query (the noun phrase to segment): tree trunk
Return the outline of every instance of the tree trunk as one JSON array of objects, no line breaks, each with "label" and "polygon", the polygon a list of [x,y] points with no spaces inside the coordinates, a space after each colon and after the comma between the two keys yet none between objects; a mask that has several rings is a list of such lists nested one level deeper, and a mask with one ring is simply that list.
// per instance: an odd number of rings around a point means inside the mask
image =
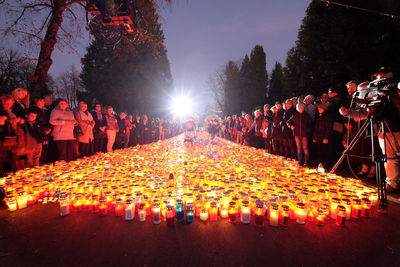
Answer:
[{"label": "tree trunk", "polygon": [[57,35],[62,22],[62,17],[63,13],[67,6],[66,5],[67,0],[55,0],[50,21],[44,38],[41,43],[40,53],[34,75],[30,82],[33,94],[42,94],[46,92],[46,80],[48,73],[49,69],[52,65],[52,61],[51,56],[57,41]]}]

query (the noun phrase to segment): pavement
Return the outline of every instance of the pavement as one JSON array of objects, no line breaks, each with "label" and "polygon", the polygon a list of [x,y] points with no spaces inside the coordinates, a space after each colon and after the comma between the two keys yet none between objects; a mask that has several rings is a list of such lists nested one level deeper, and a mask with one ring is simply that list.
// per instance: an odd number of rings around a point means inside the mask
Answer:
[{"label": "pavement", "polygon": [[291,220],[288,227],[274,227],[267,225],[261,229],[250,225],[232,224],[225,220],[214,222],[202,222],[197,219],[193,224],[178,223],[173,227],[169,227],[163,222],[159,225],[154,225],[149,218],[146,222],[133,221],[127,222],[122,218],[111,215],[103,217],[88,211],[74,212],[64,218],[59,215],[59,208],[57,203],[40,204],[10,213],[4,206],[0,209],[0,266],[269,266],[400,266],[400,204],[390,202],[388,215],[377,214],[374,208],[370,217],[350,220],[344,227],[337,227],[333,221],[328,221],[322,227],[311,223],[300,225]]}]

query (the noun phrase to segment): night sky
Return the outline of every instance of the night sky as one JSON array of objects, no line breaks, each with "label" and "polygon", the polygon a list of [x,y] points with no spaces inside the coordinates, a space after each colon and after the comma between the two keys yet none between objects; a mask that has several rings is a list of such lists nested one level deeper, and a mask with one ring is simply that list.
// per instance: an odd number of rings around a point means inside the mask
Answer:
[{"label": "night sky", "polygon": [[[294,46],[301,20],[305,15],[305,11],[311,0],[224,0],[176,0],[172,7],[163,7],[161,11],[161,21],[166,39],[165,43],[167,48],[175,87],[183,90],[197,91],[205,88],[208,77],[222,66],[229,60],[239,61],[257,44],[262,45],[267,53],[267,68],[270,72],[276,60],[284,64],[287,51]],[[81,40],[77,45],[78,55],[56,50],[53,56],[53,65],[49,71],[56,75],[72,64],[80,65],[80,58],[84,55],[87,42]]]}]

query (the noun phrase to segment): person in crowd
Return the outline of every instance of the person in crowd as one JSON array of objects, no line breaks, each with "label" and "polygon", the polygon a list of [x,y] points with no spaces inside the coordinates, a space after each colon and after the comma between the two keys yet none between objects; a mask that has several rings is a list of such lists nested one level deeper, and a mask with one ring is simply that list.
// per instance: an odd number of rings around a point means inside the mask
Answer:
[{"label": "person in crowd", "polygon": [[300,166],[308,166],[309,162],[309,152],[308,143],[310,134],[312,130],[313,122],[309,115],[305,112],[305,107],[304,103],[298,103],[296,108],[297,112],[287,121],[287,125],[290,127],[293,132],[295,139],[297,150],[297,158]]},{"label": "person in crowd", "polygon": [[144,131],[143,122],[139,114],[138,116],[137,114],[136,119],[134,122],[135,134],[135,144],[141,145],[144,144],[144,140],[143,137]]},{"label": "person in crowd", "polygon": [[331,117],[333,121],[333,128],[332,144],[331,142],[332,148],[332,157],[338,160],[343,150],[342,143],[344,132],[344,118],[339,114],[339,109],[343,104],[342,97],[339,90],[330,88],[328,92],[329,100],[329,107],[327,112]]},{"label": "person in crowd", "polygon": [[129,120],[127,118],[127,114],[123,112],[121,112],[119,116],[118,124],[119,128],[118,136],[118,147],[121,148],[127,148],[129,145],[130,132],[132,127]]},{"label": "person in crowd", "polygon": [[272,129],[271,127],[272,117],[272,113],[271,108],[269,104],[265,104],[263,108],[264,110],[263,132],[264,144],[264,146],[268,153],[272,153],[273,151],[271,141],[271,133]]},{"label": "person in crowd", "polygon": [[264,143],[265,145],[262,132],[262,125],[264,120],[262,112],[259,110],[255,110],[254,113],[255,118],[254,122],[255,138],[255,147],[258,149],[263,149],[265,148]]},{"label": "person in crowd", "polygon": [[331,149],[332,133],[333,121],[327,112],[329,105],[328,103],[322,103],[318,105],[318,114],[316,118],[315,123],[313,138],[313,143],[315,144],[316,152],[316,156],[318,167],[323,167],[326,171],[330,166],[330,159],[329,155],[331,154]]},{"label": "person in crowd", "polygon": [[40,162],[42,164],[49,163],[48,159],[49,141],[51,137],[51,133],[52,127],[50,123],[49,122],[49,118],[46,111],[45,104],[45,98],[41,96],[39,96],[33,99],[33,101],[34,105],[30,107],[30,108],[33,112],[37,114],[37,116],[36,120],[39,125],[42,132],[41,136],[42,144],[41,142],[42,148]]},{"label": "person in crowd", "polygon": [[244,145],[249,146],[255,147],[255,125],[253,120],[250,114],[245,114],[245,118],[244,137]]},{"label": "person in crowd", "polygon": [[74,133],[74,128],[77,122],[72,111],[69,107],[69,102],[65,99],[60,99],[57,106],[52,110],[50,118],[50,122],[53,126],[52,136],[57,148],[59,160],[69,161],[73,160],[73,149],[75,140]]},{"label": "person in crowd", "polygon": [[87,105],[84,101],[80,101],[78,105],[78,110],[75,114],[76,121],[78,122],[78,126],[81,128],[82,134],[81,136],[77,137],[77,140],[79,145],[80,157],[86,157],[91,155],[93,151],[93,143],[94,139],[93,130],[95,126],[95,122],[92,115],[88,110]]},{"label": "person in crowd", "polygon": [[106,121],[104,116],[102,112],[102,107],[100,104],[96,104],[94,109],[91,113],[92,117],[94,121],[93,135],[94,153],[103,152],[107,151],[105,146],[107,137],[106,132]]},{"label": "person in crowd", "polygon": [[143,142],[144,144],[148,144],[151,143],[151,125],[149,121],[148,122],[148,117],[147,115],[143,115],[143,121],[142,119],[143,132],[142,130],[143,136]]},{"label": "person in crowd", "polygon": [[236,144],[237,140],[237,136],[238,134],[237,129],[238,119],[236,115],[232,115],[231,126],[230,125],[232,133],[231,136],[231,141],[235,142]]},{"label": "person in crowd", "polygon": [[6,165],[8,165],[9,169],[15,171],[16,169],[15,165],[12,159],[11,150],[12,146],[16,145],[16,134],[12,125],[16,125],[16,121],[21,120],[15,116],[12,112],[12,108],[15,102],[14,98],[10,95],[4,95],[0,97],[0,142],[1,140],[0,149],[0,177],[3,177],[5,173]]},{"label": "person in crowd", "polygon": [[323,93],[320,98],[320,102],[323,104],[328,103],[329,97],[327,93]]},{"label": "person in crowd", "polygon": [[37,116],[36,109],[29,108],[27,112],[25,123],[23,124],[25,133],[26,135],[25,139],[26,167],[32,167],[40,165],[40,161],[42,150],[42,144],[45,134],[45,132],[40,124],[37,120]]},{"label": "person in crowd", "polygon": [[309,94],[304,98],[305,110],[309,116],[310,116],[313,121],[315,120],[316,108],[314,104],[314,96]]},{"label": "person in crowd", "polygon": [[285,101],[284,106],[284,113],[282,123],[282,142],[284,149],[284,155],[286,158],[295,159],[296,157],[296,146],[294,137],[293,133],[287,124],[288,120],[297,112],[293,106],[292,101],[288,99],[288,100]]},{"label": "person in crowd", "polygon": [[30,95],[27,89],[21,88],[15,88],[17,89],[13,90],[12,95],[14,97],[15,103],[13,107],[12,112],[19,118],[25,119],[26,113],[30,105]]},{"label": "person in crowd", "polygon": [[136,145],[135,140],[135,127],[133,115],[128,115],[127,120],[128,120],[131,127],[130,129],[130,133],[129,142],[128,146],[131,147]]},{"label": "person in crowd", "polygon": [[[58,156],[57,149],[57,147],[53,139],[51,132],[48,135],[47,155],[46,158],[41,159],[43,163],[51,163],[57,160]],[[45,104],[44,106],[46,118],[46,121],[49,122],[52,110],[57,106],[57,104],[54,100],[54,96],[52,92],[48,92],[43,95]],[[53,129],[53,126],[49,123],[50,128]],[[42,153],[43,155],[43,150]]]},{"label": "person in crowd", "polygon": [[284,153],[284,149],[282,141],[282,126],[284,111],[281,102],[280,103],[279,101],[275,103],[276,108],[276,112],[274,114],[273,112],[272,123],[272,135],[271,139],[272,141],[273,153],[276,155],[283,155]]},{"label": "person in crowd", "polygon": [[107,145],[107,152],[112,152],[116,137],[116,135],[119,130],[118,122],[114,113],[113,109],[110,105],[107,109],[105,116],[106,125]]}]

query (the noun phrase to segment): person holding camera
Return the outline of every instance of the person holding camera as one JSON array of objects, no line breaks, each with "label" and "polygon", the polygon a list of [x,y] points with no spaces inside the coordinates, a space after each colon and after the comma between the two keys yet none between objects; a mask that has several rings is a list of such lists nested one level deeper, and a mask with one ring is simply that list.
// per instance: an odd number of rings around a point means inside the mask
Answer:
[{"label": "person holding camera", "polygon": [[375,75],[375,80],[370,83],[369,86],[372,90],[374,87],[378,88],[373,99],[379,99],[377,104],[369,103],[368,107],[362,107],[358,109],[347,109],[343,107],[338,111],[344,116],[350,116],[350,118],[365,119],[371,116],[377,121],[384,121],[384,129],[379,129],[378,135],[379,145],[387,158],[387,162],[385,163],[386,179],[386,189],[388,193],[400,193],[400,148],[399,144],[400,138],[400,95],[399,84],[393,80],[393,71],[381,67]]}]

